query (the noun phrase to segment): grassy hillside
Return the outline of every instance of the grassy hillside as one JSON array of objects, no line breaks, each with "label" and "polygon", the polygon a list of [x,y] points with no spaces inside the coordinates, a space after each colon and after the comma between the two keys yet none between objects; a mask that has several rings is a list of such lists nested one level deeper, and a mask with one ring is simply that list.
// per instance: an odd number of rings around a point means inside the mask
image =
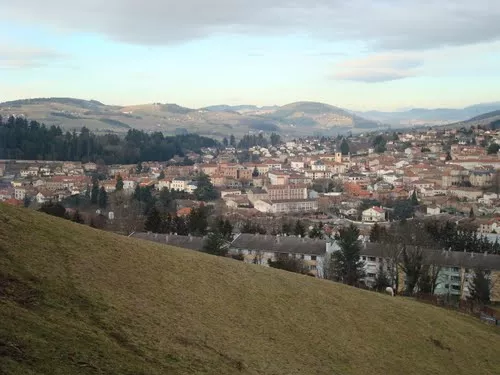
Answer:
[{"label": "grassy hillside", "polygon": [[472,318],[402,298],[393,298],[295,274],[118,236],[33,212],[0,205],[0,357],[0,374],[290,374],[498,374],[500,363],[500,330],[485,325]]}]

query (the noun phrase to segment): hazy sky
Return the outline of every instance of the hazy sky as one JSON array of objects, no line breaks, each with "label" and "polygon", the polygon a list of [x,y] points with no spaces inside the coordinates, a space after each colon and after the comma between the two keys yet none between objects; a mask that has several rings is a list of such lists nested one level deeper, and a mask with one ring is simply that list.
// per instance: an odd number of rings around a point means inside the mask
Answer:
[{"label": "hazy sky", "polygon": [[500,101],[500,0],[255,0],[251,1],[235,0],[85,0],[0,0],[0,101],[32,97],[65,96],[99,100],[109,104],[134,104],[154,102],[174,102],[184,106],[199,107],[211,104],[247,104],[270,105],[302,100],[320,101],[352,109],[380,109],[389,110],[408,107],[460,107],[475,103]]}]

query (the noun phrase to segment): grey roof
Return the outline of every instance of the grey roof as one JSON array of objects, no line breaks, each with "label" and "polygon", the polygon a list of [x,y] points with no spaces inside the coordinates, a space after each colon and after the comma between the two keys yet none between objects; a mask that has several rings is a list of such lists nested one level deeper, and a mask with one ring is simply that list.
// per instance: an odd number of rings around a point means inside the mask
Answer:
[{"label": "grey roof", "polygon": [[142,232],[132,234],[131,237],[139,239],[151,241],[177,247],[200,251],[203,249],[204,237],[188,236],[174,235],[168,234],[164,234],[146,233]]},{"label": "grey roof", "polygon": [[281,253],[301,254],[314,255],[324,255],[326,251],[326,241],[324,240],[294,237],[288,237],[267,235],[251,234],[240,234],[237,238],[233,240],[231,247],[237,249]]},{"label": "grey roof", "polygon": [[[500,270],[500,255],[479,253],[463,252],[458,252],[425,248],[427,249],[422,249],[425,254],[424,263],[452,267],[477,268],[483,268],[493,270]],[[392,249],[388,249],[386,246],[376,243],[363,243],[360,254],[364,256],[387,257]],[[409,247],[409,251],[413,248]]]}]

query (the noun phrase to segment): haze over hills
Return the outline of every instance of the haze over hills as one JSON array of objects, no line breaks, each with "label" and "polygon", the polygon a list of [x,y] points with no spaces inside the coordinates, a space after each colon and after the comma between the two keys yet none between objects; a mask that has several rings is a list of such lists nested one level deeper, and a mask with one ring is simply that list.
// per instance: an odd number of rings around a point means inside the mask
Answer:
[{"label": "haze over hills", "polygon": [[431,109],[419,108],[415,108],[404,111],[388,112],[375,111],[355,112],[359,115],[372,120],[393,125],[440,125],[464,121],[477,116],[493,111],[500,110],[500,102],[477,104],[460,109],[444,108]]},{"label": "haze over hills", "polygon": [[401,297],[394,298],[311,277],[115,235],[33,211],[0,205],[0,372],[11,375],[38,374],[64,375],[85,374],[318,374],[359,375],[368,373],[389,375],[454,374],[497,374],[500,367],[499,331],[494,327],[485,325],[475,318]]},{"label": "haze over hills", "polygon": [[237,106],[239,107],[219,106],[197,109],[192,109],[173,104],[154,103],[141,105],[121,106],[106,105],[100,102],[68,98],[39,98],[0,103],[0,116],[21,115],[51,125],[59,125],[69,130],[85,126],[92,130],[123,132],[131,128],[136,128],[148,131],[162,131],[166,133],[193,132],[208,136],[223,137],[229,134],[242,135],[251,132],[266,131],[295,136],[317,134],[332,135],[343,131],[370,128],[375,129],[379,126],[376,122],[367,120],[339,108],[320,103],[304,102],[294,103],[280,107],[275,106],[271,107]]}]

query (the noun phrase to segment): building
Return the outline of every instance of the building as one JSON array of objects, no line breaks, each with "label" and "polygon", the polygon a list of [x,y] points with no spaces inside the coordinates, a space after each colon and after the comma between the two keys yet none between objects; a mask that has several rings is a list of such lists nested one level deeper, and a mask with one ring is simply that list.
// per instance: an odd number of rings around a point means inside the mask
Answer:
[{"label": "building", "polygon": [[374,206],[370,208],[363,211],[362,214],[362,221],[367,222],[380,222],[385,221],[385,210],[379,207]]},{"label": "building", "polygon": [[302,200],[308,198],[307,190],[307,186],[303,184],[297,184],[293,185],[276,185],[266,186],[265,189],[270,200]]},{"label": "building", "polygon": [[173,190],[180,191],[184,191],[186,190],[188,185],[190,182],[191,181],[186,178],[180,177],[176,177],[178,178],[174,178],[171,183],[171,189]]},{"label": "building", "polygon": [[325,256],[327,244],[325,240],[294,237],[286,237],[266,235],[250,234],[239,234],[232,242],[230,248],[231,252],[236,254],[241,253],[244,257],[244,262],[251,263],[267,266],[269,261],[274,261],[281,256],[286,256],[295,257],[303,260],[312,275],[318,275],[318,268]]},{"label": "building", "polygon": [[261,212],[267,213],[280,214],[288,213],[307,212],[317,211],[319,206],[318,205],[318,199],[301,199],[299,200],[258,200],[254,202],[254,208]]}]

